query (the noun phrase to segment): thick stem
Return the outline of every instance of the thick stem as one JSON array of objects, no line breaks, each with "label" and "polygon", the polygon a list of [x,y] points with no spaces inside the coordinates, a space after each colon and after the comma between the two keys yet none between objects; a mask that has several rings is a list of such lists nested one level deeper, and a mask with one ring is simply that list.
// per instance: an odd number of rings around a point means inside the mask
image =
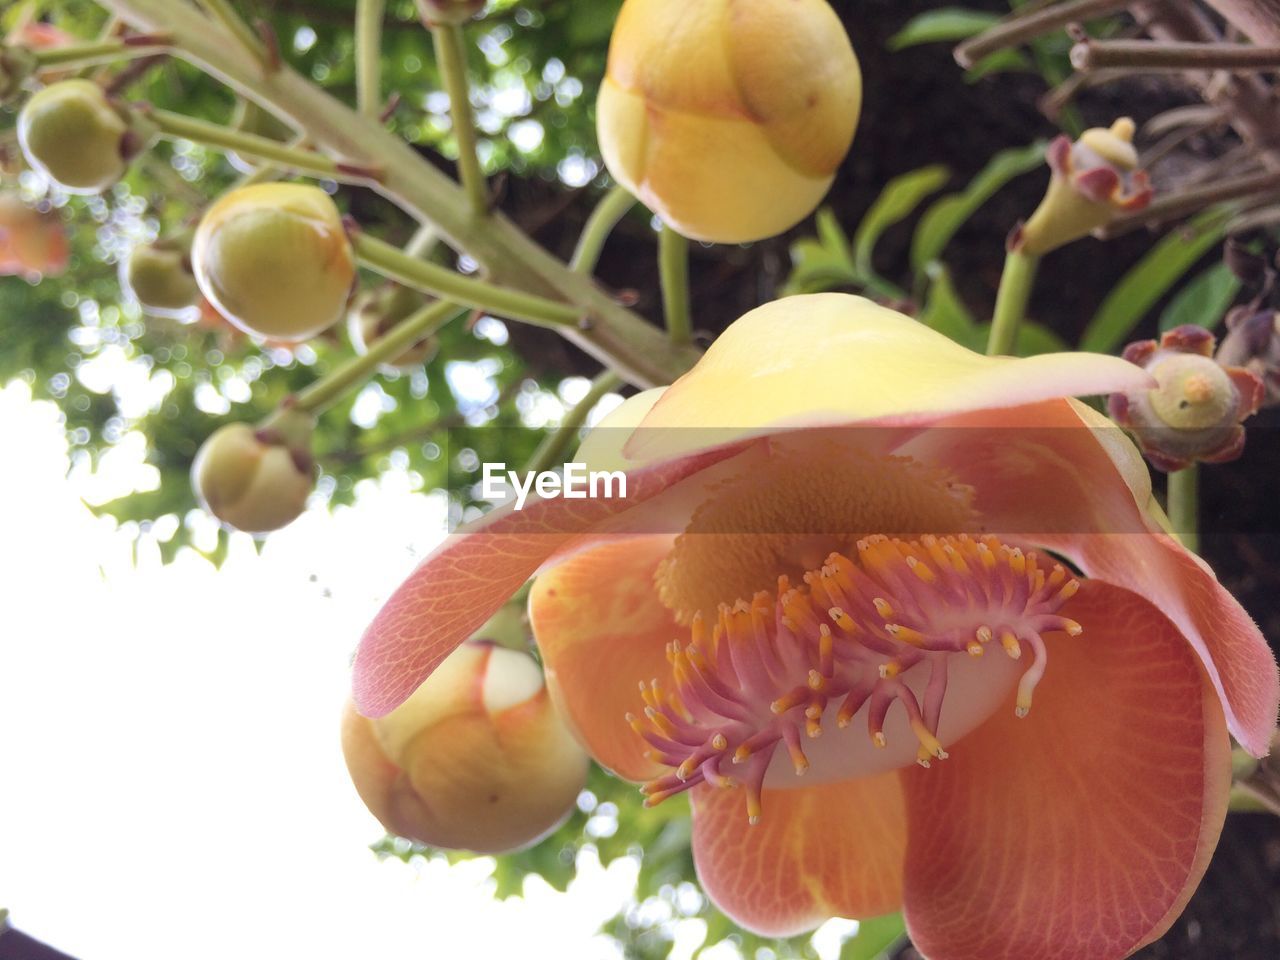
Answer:
[{"label": "thick stem", "polygon": [[343,166],[331,158],[311,150],[301,149],[268,138],[190,117],[167,110],[151,109],[145,113],[157,126],[162,135],[191,141],[225,151],[233,151],[251,158],[264,161],[301,172],[328,178],[363,181],[367,179],[344,171]]},{"label": "thick stem", "polygon": [[691,310],[688,277],[688,240],[668,225],[664,224],[659,237],[659,267],[665,319],[669,337],[673,344],[686,345],[692,342]]},{"label": "thick stem", "polygon": [[1033,288],[1039,257],[1011,249],[1007,253],[998,291],[987,350],[987,355],[1011,355],[1014,351],[1019,327],[1023,319]]},{"label": "thick stem", "polygon": [[381,43],[385,0],[357,0],[355,27],[355,41],[357,100],[360,112],[366,116],[379,117],[382,109],[381,88]]},{"label": "thick stem", "polygon": [[1198,464],[1193,464],[1183,469],[1169,473],[1167,477],[1167,513],[1175,533],[1187,549],[1197,553],[1199,549],[1198,511]]},{"label": "thick stem", "polygon": [[403,285],[483,311],[553,329],[576,326],[581,320],[581,310],[573,305],[493,285],[484,281],[460,275],[446,268],[409,255],[396,247],[362,232],[357,232],[350,238],[356,255],[363,265]]},{"label": "thick stem", "polygon": [[264,66],[270,59],[267,49],[261,40],[233,8],[229,0],[200,0],[201,5],[229,31],[246,52]]},{"label": "thick stem", "polygon": [[594,379],[588,392],[565,416],[558,428],[544,439],[526,465],[526,472],[540,472],[552,469],[561,464],[567,450],[584,424],[591,411],[606,394],[617,389],[621,384],[621,378],[611,371],[605,371]]},{"label": "thick stem", "polygon": [[615,184],[598,202],[585,224],[570,262],[570,269],[590,276],[595,270],[607,239],[622,218],[636,204],[636,198],[624,187]]},{"label": "thick stem", "polygon": [[1146,40],[1097,40],[1091,38],[1074,45],[1069,56],[1076,70],[1084,71],[1120,67],[1149,71],[1222,70],[1243,71],[1280,69],[1280,49],[1233,43],[1166,42]]},{"label": "thick stem", "polygon": [[297,394],[293,408],[317,415],[339,400],[353,389],[366,382],[380,365],[391,361],[411,347],[431,336],[450,321],[466,312],[465,308],[447,301],[436,301],[425,306],[404,319],[386,334],[373,342],[364,355],[355,357]]},{"label": "thick stem", "polygon": [[168,40],[160,36],[136,36],[125,40],[108,40],[30,51],[40,68],[59,66],[82,67],[152,56],[166,50],[168,46]]},{"label": "thick stem", "polygon": [[488,213],[489,200],[486,180],[478,157],[475,125],[470,100],[470,89],[467,74],[462,29],[459,25],[442,23],[432,25],[435,53],[449,99],[452,127],[458,150],[458,168],[459,178],[468,197],[474,216],[481,217]]},{"label": "thick stem", "polygon": [[1028,13],[1013,15],[983,33],[955,47],[954,56],[959,65],[967,69],[989,54],[1026,42],[1080,20],[1109,15],[1127,7],[1132,0],[1069,0]]},{"label": "thick stem", "polygon": [[168,31],[173,37],[175,53],[230,84],[238,93],[292,122],[328,153],[363,161],[381,174],[372,188],[420,220],[434,223],[450,246],[465,251],[496,280],[531,291],[558,296],[580,308],[587,321],[581,328],[562,327],[562,335],[641,388],[669,383],[696,362],[699,350],[671,345],[661,331],[613,300],[609,293],[581,274],[572,271],[497,212],[479,221],[473,217],[464,191],[374,118],[363,117],[285,65],[268,72],[225,31],[188,6],[167,0],[98,0],[103,6],[121,15],[137,29]]}]

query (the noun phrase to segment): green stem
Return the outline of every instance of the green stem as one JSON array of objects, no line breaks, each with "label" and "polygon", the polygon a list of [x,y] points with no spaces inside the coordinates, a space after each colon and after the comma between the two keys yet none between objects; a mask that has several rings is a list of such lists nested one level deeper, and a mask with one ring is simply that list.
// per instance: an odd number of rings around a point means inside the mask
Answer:
[{"label": "green stem", "polygon": [[622,379],[611,371],[605,371],[594,379],[588,392],[566,415],[557,429],[543,440],[526,465],[526,472],[540,472],[552,469],[561,464],[566,451],[584,424],[591,411],[606,394],[620,388]]},{"label": "green stem", "polygon": [[624,186],[616,185],[608,190],[596,205],[585,224],[570,262],[570,269],[590,276],[595,270],[607,239],[625,214],[635,205],[636,199]]},{"label": "green stem", "polygon": [[987,350],[988,355],[1011,355],[1014,351],[1019,327],[1023,319],[1033,289],[1039,258],[1016,250],[1010,250],[1007,254],[997,294],[995,309]]},{"label": "green stem", "polygon": [[458,25],[440,23],[432,26],[436,58],[449,97],[452,126],[458,149],[458,166],[459,178],[468,197],[473,215],[481,217],[487,214],[489,201],[487,183],[478,158],[476,131],[470,100],[470,89],[467,76],[462,28]]},{"label": "green stem", "polygon": [[1199,549],[1198,506],[1198,465],[1194,463],[1186,468],[1169,473],[1167,477],[1167,513],[1175,533],[1187,549],[1197,553]]},{"label": "green stem", "polygon": [[270,58],[263,42],[233,8],[229,0],[200,0],[201,5],[230,31],[236,40],[261,64],[266,64]]},{"label": "green stem", "polygon": [[131,38],[128,42],[120,40],[108,40],[30,51],[40,69],[57,66],[80,67],[151,56],[168,48],[168,40],[158,36]]},{"label": "green stem", "polygon": [[224,151],[233,151],[255,160],[261,160],[304,173],[335,179],[362,180],[366,179],[329,157],[311,150],[293,147],[265,137],[165,110],[153,109],[145,113],[157,126],[161,135],[188,140]]},{"label": "green stem", "polygon": [[659,267],[665,319],[669,338],[673,344],[684,346],[692,342],[691,312],[688,279],[688,240],[668,225],[664,224],[659,237]]},{"label": "green stem", "polygon": [[354,388],[366,382],[379,365],[392,361],[406,350],[436,333],[440,328],[465,312],[465,308],[447,301],[434,301],[411,314],[371,344],[364,355],[355,357],[324,377],[302,390],[296,395],[294,408],[313,414],[318,414],[339,400]]},{"label": "green stem", "polygon": [[363,265],[404,285],[477,309],[552,329],[579,325],[582,314],[580,309],[570,304],[493,285],[487,282],[464,276],[446,268],[409,255],[396,247],[362,232],[356,232],[351,240],[358,258]]},{"label": "green stem", "polygon": [[357,0],[355,27],[355,43],[357,100],[360,112],[366,116],[379,117],[382,109],[381,86],[381,45],[385,0]]}]

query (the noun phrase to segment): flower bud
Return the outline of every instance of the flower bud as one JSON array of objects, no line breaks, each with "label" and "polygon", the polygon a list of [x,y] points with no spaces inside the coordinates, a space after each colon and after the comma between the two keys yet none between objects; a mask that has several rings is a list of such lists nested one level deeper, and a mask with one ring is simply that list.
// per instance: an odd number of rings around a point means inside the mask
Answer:
[{"label": "flower bud", "polygon": [[1185,325],[1166,332],[1159,341],[1142,341],[1128,345],[1123,357],[1145,368],[1156,380],[1156,388],[1127,394],[1114,394],[1108,399],[1112,419],[1132,432],[1145,456],[1158,469],[1169,472],[1185,468],[1195,462],[1219,463],[1236,459],[1243,451],[1246,432],[1241,422],[1258,410],[1264,392],[1260,379],[1241,367],[1224,367],[1213,359],[1214,336],[1196,325]]},{"label": "flower bud", "polygon": [[1051,182],[1043,200],[1030,219],[1015,230],[1009,245],[1029,255],[1040,256],[1107,225],[1117,214],[1142,210],[1150,201],[1152,192],[1146,172],[1137,169],[1138,157],[1133,145],[1134,123],[1129,117],[1116,119],[1110,128],[1090,128],[1074,143],[1064,136],[1057,137],[1048,147],[1046,156],[1052,172]]},{"label": "flower bud", "polygon": [[825,0],[626,0],[615,26],[597,106],[597,133],[609,172],[680,233],[693,239],[727,243],[752,241],[778,234],[806,217],[825,195],[852,141],[861,105],[861,78],[856,57],[838,17]]},{"label": "flower bud", "polygon": [[[354,350],[360,355],[366,354],[370,346],[423,305],[423,296],[397,284],[387,284],[364,293],[357,298],[348,314],[348,333]],[[429,337],[411,346],[382,367],[386,370],[409,370],[426,364],[437,352],[439,342],[435,337]]]},{"label": "flower bud", "polygon": [[462,24],[476,16],[484,9],[487,0],[416,0],[421,19],[429,26],[436,24]]},{"label": "flower bud", "polygon": [[299,343],[328,329],[342,316],[357,276],[354,255],[337,208],[327,194],[315,186],[273,183],[244,187],[225,194],[207,210],[197,230],[192,255],[196,279],[203,294],[227,318],[248,333],[268,339]]},{"label": "flower bud", "polygon": [[127,258],[121,262],[120,283],[148,316],[185,320],[193,318],[203,299],[195,279],[190,260],[190,240],[164,239],[134,247]]},{"label": "flower bud", "polygon": [[202,506],[212,515],[234,529],[250,533],[266,533],[286,526],[302,513],[312,486],[313,466],[308,452],[309,430],[302,414],[295,414],[288,425],[293,435],[273,428],[256,429],[245,423],[228,424],[215,431],[199,449],[192,468],[193,486]]},{"label": "flower bud", "polygon": [[1242,308],[1227,314],[1228,331],[1219,348],[1215,359],[1222,365],[1243,367],[1261,380],[1264,386],[1263,407],[1280,406],[1280,314],[1272,310]]},{"label": "flower bud", "polygon": [[[273,114],[252,101],[245,99],[239,99],[236,104],[231,123],[232,128],[238,131],[267,138],[285,144],[294,138],[295,132],[290,126]],[[244,157],[235,151],[228,151],[226,157],[233,167],[245,174],[254,173],[263,166],[263,162]]]},{"label": "flower bud", "polygon": [[381,719],[366,719],[348,702],[342,721],[342,745],[349,771],[361,799],[389,832],[433,846],[485,853],[509,852],[532,844],[552,831],[572,811],[588,770],[588,759],[555,711],[538,667],[529,654],[484,641],[470,641],[457,648],[403,704]]},{"label": "flower bud", "polygon": [[14,193],[0,193],[0,276],[21,276],[35,278],[60,274],[67,266],[70,252],[67,234],[62,222],[56,214],[40,212],[30,207]]},{"label": "flower bud", "polygon": [[37,91],[25,104],[18,118],[18,138],[29,164],[71,193],[96,194],[108,189],[124,175],[130,162],[150,141],[154,130],[148,121],[124,107],[113,103],[100,86],[87,80],[70,78]]}]

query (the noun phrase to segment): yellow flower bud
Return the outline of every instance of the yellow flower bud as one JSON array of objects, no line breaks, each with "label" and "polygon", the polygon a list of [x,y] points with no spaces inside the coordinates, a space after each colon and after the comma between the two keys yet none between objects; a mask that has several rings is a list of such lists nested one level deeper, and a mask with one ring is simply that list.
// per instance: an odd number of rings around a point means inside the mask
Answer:
[{"label": "yellow flower bud", "polygon": [[286,526],[302,513],[312,486],[312,467],[306,454],[296,443],[292,446],[264,431],[243,423],[233,423],[219,428],[202,445],[193,463],[192,480],[198,498],[209,513],[234,529],[250,533],[265,533]]},{"label": "yellow flower bud", "polygon": [[756,240],[785,231],[809,214],[823,198],[852,142],[862,101],[859,65],[840,21],[825,0],[626,0],[615,26],[597,108],[597,133],[608,171],[680,233],[698,240],[729,243]]},{"label": "yellow flower bud", "polygon": [[365,718],[348,702],[342,721],[342,745],[348,768],[361,799],[389,832],[433,846],[497,854],[530,845],[548,834],[572,811],[589,769],[587,757],[554,709],[538,667],[530,655],[489,642],[472,642],[457,648],[402,706],[376,721]]},{"label": "yellow flower bud", "polygon": [[191,267],[189,243],[172,240],[161,240],[153,243],[137,245],[121,263],[120,284],[139,305],[143,312],[151,316],[176,319],[192,319],[203,300]]},{"label": "yellow flower bud", "polygon": [[110,101],[101,87],[87,80],[71,78],[37,91],[25,105],[18,118],[18,137],[28,163],[71,193],[94,194],[108,189],[124,175],[130,161],[150,141],[150,130],[145,120]]},{"label": "yellow flower bud", "polygon": [[[353,348],[361,356],[368,352],[369,347],[425,303],[423,296],[396,284],[388,284],[359,295],[348,314],[348,332]],[[382,367],[389,370],[409,370],[426,364],[437,353],[438,341],[435,337],[428,337],[407,349]]]},{"label": "yellow flower bud", "polygon": [[273,183],[244,187],[225,194],[207,210],[196,232],[192,256],[196,279],[203,294],[224,316],[251,335],[287,342],[297,342],[311,338],[333,325],[343,314],[357,274],[354,255],[337,208],[327,194],[315,186]]},{"label": "yellow flower bud", "polygon": [[417,6],[421,17],[426,24],[430,25],[439,23],[450,24],[459,24],[464,23],[479,14],[485,8],[485,0],[417,0]]}]

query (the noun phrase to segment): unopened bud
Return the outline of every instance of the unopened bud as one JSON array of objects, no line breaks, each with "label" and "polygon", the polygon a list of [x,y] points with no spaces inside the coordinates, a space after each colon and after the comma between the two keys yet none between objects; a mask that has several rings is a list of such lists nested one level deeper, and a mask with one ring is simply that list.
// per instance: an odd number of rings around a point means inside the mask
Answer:
[{"label": "unopened bud", "polygon": [[101,193],[116,183],[125,173],[131,160],[149,144],[154,135],[154,126],[141,114],[111,100],[100,86],[88,80],[70,78],[37,91],[25,104],[18,118],[19,141],[29,164],[71,193],[84,194]]},{"label": "unopened bud", "polygon": [[1213,359],[1214,336],[1203,328],[1189,324],[1164,333],[1160,341],[1142,341],[1128,345],[1123,357],[1145,368],[1158,383],[1154,389],[1125,394],[1114,394],[1108,399],[1112,419],[1132,432],[1147,459],[1158,469],[1171,472],[1198,462],[1218,463],[1233,460],[1243,452],[1246,431],[1241,422],[1258,410],[1262,397],[1262,382],[1243,367],[1226,367]]},{"label": "unopened bud", "polygon": [[[353,347],[358,355],[364,355],[370,346],[384,336],[423,305],[423,296],[399,285],[387,284],[358,296],[348,314],[348,332]],[[439,342],[433,337],[428,337],[407,349],[383,366],[389,370],[409,370],[426,364],[437,352]]]},{"label": "unopened bud", "polygon": [[136,246],[121,264],[120,278],[122,286],[146,314],[157,317],[185,320],[194,319],[203,299],[195,279],[190,260],[190,237],[164,239]]},{"label": "unopened bud", "polygon": [[493,643],[472,641],[454,650],[404,703],[382,719],[366,719],[349,702],[342,720],[342,745],[348,768],[361,799],[389,832],[433,846],[487,853],[507,852],[530,845],[554,829],[573,810],[588,769],[588,758],[557,715],[536,662],[528,655]]},{"label": "unopened bud", "polygon": [[246,332],[267,339],[289,342],[304,341],[326,330],[342,317],[356,278],[355,259],[341,217],[332,199],[316,186],[294,184],[258,184],[226,193],[207,210],[196,232],[191,259],[201,292],[222,314]]},{"label": "unopened bud", "polygon": [[1141,210],[1150,202],[1152,191],[1146,172],[1137,169],[1138,157],[1132,142],[1135,126],[1130,118],[1116,119],[1110,128],[1090,128],[1074,142],[1063,135],[1052,141],[1045,154],[1053,175],[1044,199],[1028,221],[1015,230],[1010,239],[1010,247],[1032,256],[1041,256],[1108,224],[1119,214]]},{"label": "unopened bud", "polygon": [[313,467],[302,436],[309,433],[303,414],[295,414],[283,433],[276,426],[257,429],[245,423],[228,424],[215,431],[199,449],[192,468],[193,486],[200,501],[208,512],[234,529],[250,533],[266,533],[286,526],[302,513],[312,487]]}]

